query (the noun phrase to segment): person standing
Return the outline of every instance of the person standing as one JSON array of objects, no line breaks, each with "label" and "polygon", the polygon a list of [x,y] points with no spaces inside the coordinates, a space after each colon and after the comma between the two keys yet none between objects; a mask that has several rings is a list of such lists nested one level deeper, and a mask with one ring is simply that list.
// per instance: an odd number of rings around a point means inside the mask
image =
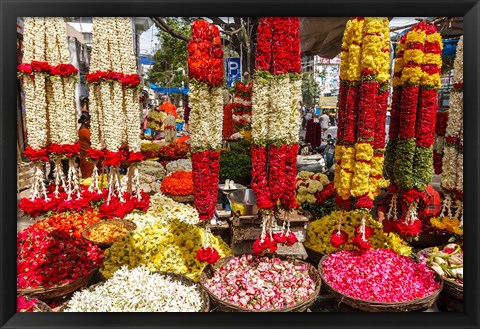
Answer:
[{"label": "person standing", "polygon": [[322,136],[324,135],[326,130],[328,129],[329,125],[330,118],[328,114],[327,115],[327,110],[324,110],[322,115],[319,117],[322,130]]},{"label": "person standing", "polygon": [[80,169],[83,180],[91,176],[93,172],[94,167],[93,163],[87,160],[87,152],[91,147],[91,142],[90,137],[91,139],[90,124],[90,117],[89,112],[82,112],[82,113],[78,122],[82,125],[78,131],[79,140],[80,146]]}]

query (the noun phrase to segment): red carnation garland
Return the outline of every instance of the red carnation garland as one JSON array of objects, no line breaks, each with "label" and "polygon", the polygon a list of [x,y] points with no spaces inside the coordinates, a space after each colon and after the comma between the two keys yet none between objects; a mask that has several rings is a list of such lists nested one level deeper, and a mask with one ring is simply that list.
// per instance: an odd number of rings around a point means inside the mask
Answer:
[{"label": "red carnation garland", "polygon": [[284,192],[286,187],[285,184],[286,176],[285,178],[286,162],[286,145],[281,145],[279,148],[275,145],[270,145],[268,150],[269,156],[269,165],[268,182],[272,200],[275,204]]},{"label": "red carnation garland", "polygon": [[222,135],[224,139],[227,139],[235,132],[232,115],[233,115],[232,110],[235,105],[233,103],[229,103],[224,105],[223,114],[223,120]]},{"label": "red carnation garland", "polygon": [[268,183],[267,160],[267,148],[263,146],[252,144],[251,150],[252,158],[252,181],[251,186],[253,190],[256,197],[256,203],[258,208],[264,210],[273,210],[275,204],[272,200]]},{"label": "red carnation garland", "polygon": [[263,17],[259,19],[257,31],[256,49],[255,56],[255,70],[262,70],[268,72],[270,71],[272,62],[272,44],[273,34],[272,17]]},{"label": "red carnation garland", "polygon": [[442,112],[436,112],[436,138],[434,144],[434,158],[433,156],[434,170],[435,174],[440,175],[442,172],[443,150],[443,146],[445,142],[445,138],[446,130],[448,119],[448,111]]},{"label": "red carnation garland", "polygon": [[219,175],[220,165],[219,167],[220,152],[211,150],[200,152],[196,152],[192,153],[192,176],[194,188],[194,205],[200,216],[200,220],[209,220],[214,216],[216,204],[219,179]]}]

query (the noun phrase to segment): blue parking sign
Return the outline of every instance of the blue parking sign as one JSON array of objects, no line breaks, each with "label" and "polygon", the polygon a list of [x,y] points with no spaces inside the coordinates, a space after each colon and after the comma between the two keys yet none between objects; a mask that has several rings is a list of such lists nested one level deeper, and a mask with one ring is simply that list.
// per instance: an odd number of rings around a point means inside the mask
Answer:
[{"label": "blue parking sign", "polygon": [[234,86],[235,81],[241,81],[242,76],[241,72],[241,63],[240,58],[236,57],[238,58],[227,58],[225,67],[226,73],[226,84],[230,87]]}]

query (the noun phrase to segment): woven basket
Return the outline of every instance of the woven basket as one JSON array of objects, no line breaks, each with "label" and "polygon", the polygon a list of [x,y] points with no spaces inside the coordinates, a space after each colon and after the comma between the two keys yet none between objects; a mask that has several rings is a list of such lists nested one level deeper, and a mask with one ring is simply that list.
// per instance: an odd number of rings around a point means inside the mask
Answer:
[{"label": "woven basket", "polygon": [[224,312],[304,312],[313,304],[320,292],[321,280],[317,271],[313,266],[298,259],[291,259],[285,256],[274,255],[275,257],[288,260],[297,264],[306,264],[308,267],[310,276],[313,280],[315,284],[315,291],[305,300],[293,306],[277,309],[257,311],[256,310],[252,310],[226,302],[220,299],[205,286],[207,280],[211,278],[214,274],[214,271],[221,267],[226,265],[235,256],[228,256],[217,261],[217,263],[213,265],[207,265],[201,274],[200,279],[200,283],[205,290],[206,290],[212,301],[212,305],[218,310]]},{"label": "woven basket", "polygon": [[[53,310],[45,303],[38,299],[34,307],[36,313],[37,312],[53,312]],[[31,300],[32,298],[32,297],[27,295],[23,295],[27,300]]]},{"label": "woven basket", "polygon": [[[114,243],[112,242],[103,242],[91,240],[88,235],[88,233],[90,230],[99,226],[106,225],[110,223],[114,223],[124,227],[125,228],[130,232],[131,231],[135,230],[137,226],[134,222],[126,220],[110,219],[112,220],[100,221],[95,223],[87,226],[83,231],[82,233],[82,237],[86,240],[92,243],[97,245],[99,248],[104,249],[108,248]],[[119,239],[121,238],[120,236]]]},{"label": "woven basket", "polygon": [[[202,308],[197,312],[209,312],[210,308],[210,302],[209,297],[207,293],[201,285],[188,278],[183,275],[178,274],[170,272],[163,272],[160,271],[156,272],[151,272],[161,274],[167,276],[171,278],[175,281],[179,281],[188,286],[195,286],[198,290],[200,294],[202,302]],[[101,286],[105,282],[99,282],[99,283],[92,285],[86,289],[90,291],[94,290],[97,286]],[[68,307],[68,303],[65,303],[59,310],[59,312],[63,312]]]},{"label": "woven basket", "polygon": [[435,292],[428,296],[411,301],[405,302],[397,302],[389,303],[370,301],[363,300],[347,296],[330,286],[325,280],[323,276],[323,267],[322,265],[324,261],[328,256],[328,255],[322,258],[318,266],[320,275],[323,282],[330,292],[339,302],[360,310],[368,312],[406,312],[426,310],[434,304],[443,288],[443,281],[438,274],[435,273],[436,281],[440,283],[440,287]]},{"label": "woven basket", "polygon": [[193,194],[185,195],[176,195],[166,194],[165,196],[172,199],[177,202],[182,203],[189,203],[194,201],[194,196]]},{"label": "woven basket", "polygon": [[[444,284],[443,291],[445,294],[455,299],[459,300],[463,300],[463,284],[456,283],[456,282],[441,276],[442,279]],[[426,252],[430,252],[434,249],[432,248],[425,248],[416,253],[416,256],[419,261],[420,259],[420,255]]]},{"label": "woven basket", "polygon": [[324,255],[324,254],[318,252],[314,250],[309,248],[304,245],[304,247],[307,253],[308,257],[309,260],[316,265],[318,265],[318,264]]},{"label": "woven basket", "polygon": [[86,286],[96,274],[99,268],[95,268],[88,273],[85,277],[81,277],[69,283],[62,285],[45,288],[16,289],[18,294],[26,295],[32,297],[45,301],[50,301],[64,296],[70,293],[75,291],[80,288]]}]

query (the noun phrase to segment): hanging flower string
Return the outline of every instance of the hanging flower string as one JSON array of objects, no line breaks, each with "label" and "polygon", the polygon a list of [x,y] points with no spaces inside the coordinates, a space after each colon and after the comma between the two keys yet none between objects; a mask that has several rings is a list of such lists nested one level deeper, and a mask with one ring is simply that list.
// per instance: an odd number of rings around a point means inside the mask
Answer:
[{"label": "hanging flower string", "polygon": [[[388,156],[396,158],[394,163],[390,162],[387,166],[387,171],[391,177],[402,199],[408,203],[407,214],[396,223],[385,223],[388,227],[392,227],[405,236],[418,235],[421,230],[421,223],[417,216],[417,208],[420,197],[431,180],[433,171],[433,146],[435,138],[435,124],[437,107],[437,90],[440,86],[441,57],[442,45],[441,37],[434,25],[421,22],[415,26],[406,35],[402,66],[402,70],[396,72],[402,87],[401,96],[393,99],[392,110],[392,121],[394,115],[393,111],[400,111],[395,113],[395,126],[401,123],[397,132],[390,130],[391,142],[388,147]],[[396,219],[397,201],[397,195],[392,200],[386,220]]]},{"label": "hanging flower string", "polygon": [[450,94],[450,105],[445,133],[445,143],[443,148],[443,152],[441,184],[443,189],[447,192],[442,204],[442,210],[439,218],[433,218],[434,222],[449,221],[459,221],[457,232],[463,232],[463,35],[458,42],[456,55],[453,66],[454,66],[453,89]]},{"label": "hanging flower string", "polygon": [[275,252],[277,242],[292,245],[297,239],[294,233],[290,231],[290,216],[286,213],[284,224],[280,233],[272,234],[275,218],[273,213],[277,212],[280,208],[287,212],[298,207],[296,199],[296,157],[298,153],[298,133],[300,125],[300,115],[298,110],[301,97],[299,23],[298,17],[261,17],[257,31],[257,41],[255,69],[252,100],[252,188],[256,196],[257,204],[264,217],[264,223],[261,237],[256,240],[253,245],[254,253],[258,254],[268,250]]},{"label": "hanging flower string", "polygon": [[384,17],[353,17],[347,24],[342,41],[342,52],[341,57],[344,61],[340,73],[342,89],[339,96],[339,134],[335,152],[336,160],[336,173],[334,181],[334,187],[337,192],[336,203],[340,208],[348,211],[353,204],[357,208],[351,212],[358,212],[362,217],[362,223],[357,229],[350,242],[348,242],[348,234],[340,229],[342,217],[340,217],[338,229],[332,232],[330,240],[335,248],[348,244],[352,245],[361,250],[368,250],[371,246],[368,239],[372,234],[364,228],[367,214],[373,207],[373,200],[380,192],[381,188],[388,186],[388,181],[384,180],[382,175],[385,140],[385,125],[388,95],[387,86],[390,78],[389,69],[390,58],[389,51],[389,26],[388,19]]}]

